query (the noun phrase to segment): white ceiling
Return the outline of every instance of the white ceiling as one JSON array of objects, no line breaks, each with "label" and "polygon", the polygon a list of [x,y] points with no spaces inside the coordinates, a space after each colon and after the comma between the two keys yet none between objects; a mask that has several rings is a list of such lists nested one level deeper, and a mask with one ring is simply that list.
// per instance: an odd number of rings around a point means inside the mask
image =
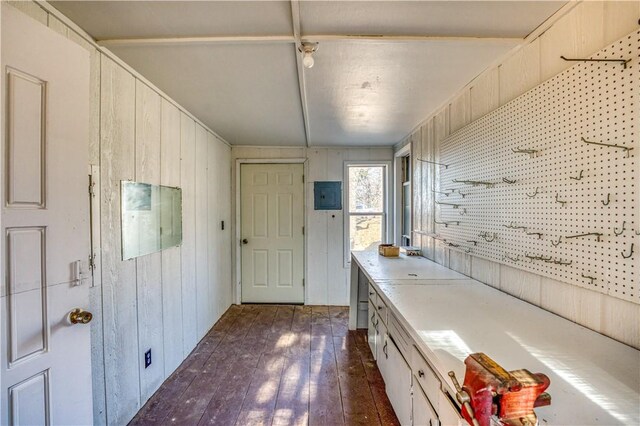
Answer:
[{"label": "white ceiling", "polygon": [[[314,68],[303,70],[306,106],[301,100],[298,70],[300,58],[295,45],[291,3],[287,1],[52,1],[58,9],[199,118],[232,144],[281,146],[390,145],[396,143],[461,87],[518,44],[527,35],[564,4],[559,1],[407,1],[307,1],[299,2],[301,35],[304,40],[320,40]],[[338,39],[329,41],[327,35],[439,36],[452,39],[373,41]],[[208,37],[207,41],[157,40],[120,41],[124,39],[182,38],[187,37]],[[217,40],[218,36],[252,36],[251,40],[231,43]],[[283,36],[284,40],[274,41],[262,36]],[[305,133],[305,106],[307,114],[308,141]]]}]

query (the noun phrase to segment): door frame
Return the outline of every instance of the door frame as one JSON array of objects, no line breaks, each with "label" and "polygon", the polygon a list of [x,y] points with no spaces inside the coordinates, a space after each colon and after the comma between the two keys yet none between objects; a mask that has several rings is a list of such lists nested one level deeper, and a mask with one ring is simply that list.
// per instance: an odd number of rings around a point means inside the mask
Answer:
[{"label": "door frame", "polygon": [[241,166],[244,164],[302,164],[305,178],[303,185],[303,224],[305,231],[303,237],[303,259],[304,299],[303,303],[306,305],[308,300],[307,279],[307,259],[308,247],[307,232],[308,228],[307,207],[307,189],[308,163],[307,158],[298,157],[300,158],[281,158],[259,159],[242,158],[235,161],[235,229],[233,241],[235,257],[235,284],[233,287],[233,299],[235,304],[241,304],[242,297],[242,291],[241,284],[242,276],[241,235],[241,176]]}]

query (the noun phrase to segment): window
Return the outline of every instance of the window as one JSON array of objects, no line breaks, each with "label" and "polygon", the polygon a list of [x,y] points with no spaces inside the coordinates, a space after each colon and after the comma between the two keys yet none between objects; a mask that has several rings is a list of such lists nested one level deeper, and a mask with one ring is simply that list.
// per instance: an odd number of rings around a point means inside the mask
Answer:
[{"label": "window", "polygon": [[402,195],[401,204],[402,208],[401,219],[401,233],[400,244],[403,246],[411,246],[411,160],[409,155],[401,157],[401,162],[402,168],[401,172],[402,182]]},{"label": "window", "polygon": [[387,203],[386,198],[387,166],[383,164],[355,164],[347,166],[347,206],[346,237],[348,242],[347,263],[350,259],[349,251],[366,251],[377,250],[378,245],[386,240],[387,219],[386,210]]}]

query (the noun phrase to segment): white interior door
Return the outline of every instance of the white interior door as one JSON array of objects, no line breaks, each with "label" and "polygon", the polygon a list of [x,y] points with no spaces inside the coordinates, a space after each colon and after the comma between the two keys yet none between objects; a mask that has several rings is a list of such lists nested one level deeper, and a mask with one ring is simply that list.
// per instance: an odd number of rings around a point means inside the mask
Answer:
[{"label": "white interior door", "polygon": [[242,164],[241,169],[241,205],[242,303],[304,303],[304,229],[304,197],[303,164]]},{"label": "white interior door", "polygon": [[92,399],[89,325],[71,323],[69,313],[75,308],[88,308],[90,278],[88,259],[90,251],[88,177],[89,54],[86,50],[6,4],[2,2],[1,18],[2,114],[2,187],[1,302],[1,388],[0,423],[27,425],[64,424],[92,424]]}]

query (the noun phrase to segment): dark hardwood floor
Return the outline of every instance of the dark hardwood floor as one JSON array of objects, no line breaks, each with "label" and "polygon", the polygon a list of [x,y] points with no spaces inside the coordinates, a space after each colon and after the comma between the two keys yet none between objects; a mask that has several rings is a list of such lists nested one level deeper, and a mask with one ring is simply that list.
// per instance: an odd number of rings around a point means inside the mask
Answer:
[{"label": "dark hardwood floor", "polygon": [[268,305],[233,305],[223,316],[174,374],[170,376],[130,423],[136,425],[170,424],[183,425],[381,425],[396,425],[398,422],[384,390],[384,384],[366,341],[366,331],[348,331],[348,307]]}]

